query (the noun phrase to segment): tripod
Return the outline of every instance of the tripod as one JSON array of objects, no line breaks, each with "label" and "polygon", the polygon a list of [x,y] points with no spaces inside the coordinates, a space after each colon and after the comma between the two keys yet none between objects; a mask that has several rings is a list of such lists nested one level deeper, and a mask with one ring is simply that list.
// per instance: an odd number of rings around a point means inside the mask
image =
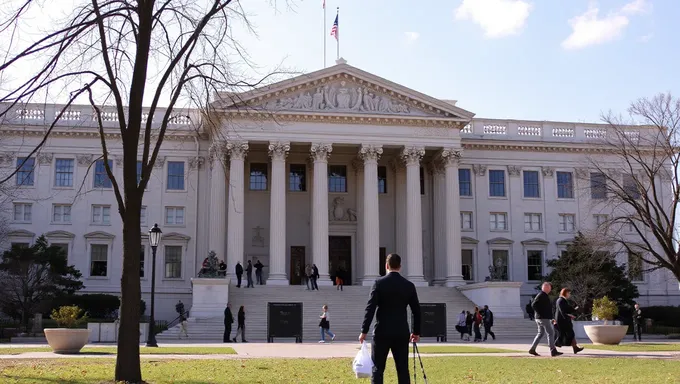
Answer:
[{"label": "tripod", "polygon": [[416,363],[416,356],[418,358],[423,376],[424,382],[426,384],[428,384],[427,376],[426,375],[423,364],[421,356],[419,352],[418,347],[415,341],[413,343],[413,363],[414,367],[413,369],[414,381],[413,379],[414,384],[417,382]]}]

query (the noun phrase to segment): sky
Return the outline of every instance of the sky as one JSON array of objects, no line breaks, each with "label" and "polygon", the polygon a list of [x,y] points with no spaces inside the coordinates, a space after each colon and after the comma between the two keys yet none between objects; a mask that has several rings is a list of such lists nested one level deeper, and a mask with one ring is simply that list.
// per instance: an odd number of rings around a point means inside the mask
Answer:
[{"label": "sky", "polygon": [[279,65],[294,71],[307,72],[323,68],[323,42],[327,44],[327,66],[333,65],[336,58],[336,40],[329,34],[339,6],[340,54],[351,65],[436,98],[458,100],[457,106],[475,113],[477,117],[588,122],[598,122],[603,112],[625,113],[629,103],[641,97],[650,97],[660,92],[680,93],[680,79],[678,75],[680,24],[680,0],[436,0],[326,0],[325,19],[321,0],[277,0],[273,7],[270,0],[242,1],[258,35],[243,34],[242,39],[252,60],[262,73]]}]

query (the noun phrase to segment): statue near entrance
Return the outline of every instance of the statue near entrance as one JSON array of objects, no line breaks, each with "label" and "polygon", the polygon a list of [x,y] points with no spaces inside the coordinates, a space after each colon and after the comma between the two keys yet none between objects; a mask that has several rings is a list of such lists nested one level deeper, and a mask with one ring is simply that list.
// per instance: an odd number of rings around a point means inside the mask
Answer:
[{"label": "statue near entrance", "polygon": [[198,277],[203,278],[220,278],[225,277],[219,273],[218,264],[218,259],[214,251],[210,251],[207,258],[204,259],[202,267],[198,274]]},{"label": "statue near entrance", "polygon": [[494,265],[489,265],[489,271],[490,275],[487,279],[487,281],[503,281],[507,280],[506,270],[504,261],[500,258],[497,258],[494,263]]}]

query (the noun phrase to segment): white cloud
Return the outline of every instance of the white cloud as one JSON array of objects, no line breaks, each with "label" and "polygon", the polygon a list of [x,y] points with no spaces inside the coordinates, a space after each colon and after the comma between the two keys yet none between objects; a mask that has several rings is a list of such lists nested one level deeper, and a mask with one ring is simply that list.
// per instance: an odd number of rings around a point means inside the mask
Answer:
[{"label": "white cloud", "polygon": [[420,35],[418,32],[406,32],[404,33],[406,40],[406,42],[410,44],[415,43],[416,39],[417,41]]},{"label": "white cloud", "polygon": [[604,17],[600,17],[599,9],[595,3],[591,4],[586,12],[581,15],[572,18],[568,22],[572,29],[572,33],[562,43],[562,47],[569,50],[585,48],[585,47],[607,43],[619,38],[630,23],[630,16],[648,11],[650,6],[646,0],[634,0],[626,4],[620,9],[610,13]]},{"label": "white cloud", "polygon": [[471,20],[483,29],[486,37],[493,38],[497,38],[517,34],[522,30],[525,25],[532,8],[532,6],[528,1],[522,0],[463,0],[461,4],[455,11],[455,18],[458,20]]}]

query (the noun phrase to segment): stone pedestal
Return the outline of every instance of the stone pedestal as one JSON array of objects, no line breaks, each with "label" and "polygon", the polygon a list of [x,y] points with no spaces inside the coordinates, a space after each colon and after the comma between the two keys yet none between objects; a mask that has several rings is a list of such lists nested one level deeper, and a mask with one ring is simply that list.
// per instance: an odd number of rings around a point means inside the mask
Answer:
[{"label": "stone pedestal", "polygon": [[481,308],[487,304],[496,318],[524,318],[524,313],[521,306],[520,290],[523,282],[484,282],[474,284],[459,286],[456,288],[461,292],[476,305]]},{"label": "stone pedestal", "polygon": [[208,318],[223,317],[225,309],[229,299],[229,287],[230,279],[218,278],[211,279],[205,278],[192,278],[192,306],[189,312],[190,318]]}]

